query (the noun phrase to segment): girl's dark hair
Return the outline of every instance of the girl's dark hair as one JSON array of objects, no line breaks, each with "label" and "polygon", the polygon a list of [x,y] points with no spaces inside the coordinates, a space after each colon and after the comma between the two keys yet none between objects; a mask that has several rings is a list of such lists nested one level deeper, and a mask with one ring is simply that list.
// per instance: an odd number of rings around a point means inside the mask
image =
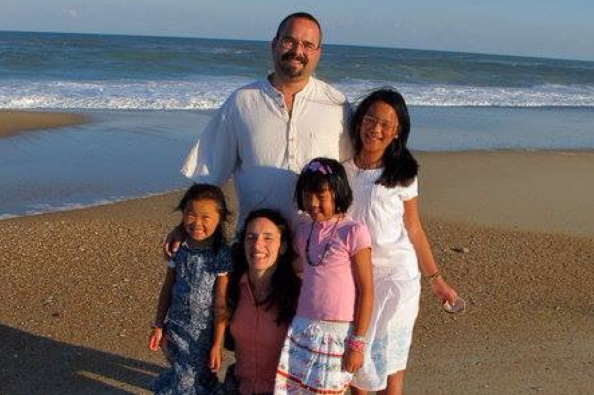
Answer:
[{"label": "girl's dark hair", "polygon": [[281,249],[278,255],[276,267],[271,279],[271,292],[262,304],[266,310],[277,306],[278,315],[276,320],[277,324],[289,324],[293,318],[296,312],[301,281],[294,271],[292,265],[295,256],[292,247],[292,235],[288,223],[279,212],[269,209],[259,209],[249,213],[239,234],[239,241],[233,246],[234,258],[234,269],[230,275],[227,293],[227,303],[230,319],[232,317],[238,305],[240,293],[240,280],[248,270],[248,264],[245,253],[245,243],[247,227],[254,219],[264,218],[274,223],[281,235]]},{"label": "girl's dark hair", "polygon": [[335,210],[336,214],[346,213],[352,202],[353,196],[344,167],[338,161],[327,158],[315,158],[308,163],[303,169],[298,178],[295,191],[294,199],[300,211],[305,211],[305,205],[303,199],[304,192],[316,193],[321,192],[327,188],[333,194]]},{"label": "girl's dark hair", "polygon": [[349,130],[352,143],[357,154],[362,150],[362,143],[360,135],[360,130],[363,118],[374,103],[380,101],[390,106],[394,109],[399,124],[397,138],[393,139],[385,151],[382,158],[382,162],[384,169],[376,183],[392,189],[396,185],[407,186],[412,182],[417,175],[419,166],[417,162],[406,146],[410,132],[411,124],[407,107],[404,99],[400,93],[394,89],[388,88],[383,88],[373,92],[363,99],[359,104],[351,120]]},{"label": "girl's dark hair", "polygon": [[208,184],[194,184],[187,190],[176,208],[177,211],[184,211],[188,203],[188,202],[198,200],[209,200],[214,201],[217,205],[217,211],[219,215],[219,222],[213,234],[213,250],[216,255],[221,247],[227,244],[227,240],[225,236],[225,228],[231,214],[227,206],[224,194],[220,188],[216,186]]}]

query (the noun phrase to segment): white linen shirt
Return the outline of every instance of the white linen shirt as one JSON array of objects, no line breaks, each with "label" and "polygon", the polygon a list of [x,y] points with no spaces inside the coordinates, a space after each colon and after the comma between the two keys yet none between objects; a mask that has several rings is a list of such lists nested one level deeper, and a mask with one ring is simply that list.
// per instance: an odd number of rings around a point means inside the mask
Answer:
[{"label": "white linen shirt", "polygon": [[327,84],[312,77],[306,86],[294,96],[292,115],[287,111],[282,94],[267,80],[257,81],[238,89],[226,101],[213,117],[185,160],[181,173],[197,182],[221,185],[233,175],[239,206],[239,225],[247,215],[253,209],[266,208],[278,209],[286,218],[296,221],[296,207],[293,202],[293,197],[297,176],[308,161],[316,157],[327,157],[335,159],[348,158],[352,151],[347,132],[349,108],[344,95]]}]

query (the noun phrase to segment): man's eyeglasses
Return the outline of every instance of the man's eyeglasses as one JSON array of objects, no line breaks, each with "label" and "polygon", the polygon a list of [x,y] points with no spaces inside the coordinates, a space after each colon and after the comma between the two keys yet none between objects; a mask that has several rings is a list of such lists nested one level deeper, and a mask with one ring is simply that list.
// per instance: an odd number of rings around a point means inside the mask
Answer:
[{"label": "man's eyeglasses", "polygon": [[377,125],[379,125],[382,131],[382,132],[387,133],[392,132],[395,128],[395,124],[392,123],[388,121],[382,120],[370,115],[365,115],[362,119],[362,125],[366,127],[374,127]]},{"label": "man's eyeglasses", "polygon": [[298,40],[292,37],[283,37],[280,41],[281,47],[286,50],[290,50],[295,48],[299,45],[302,45],[304,52],[308,53],[312,53],[318,50],[319,46],[311,42]]}]

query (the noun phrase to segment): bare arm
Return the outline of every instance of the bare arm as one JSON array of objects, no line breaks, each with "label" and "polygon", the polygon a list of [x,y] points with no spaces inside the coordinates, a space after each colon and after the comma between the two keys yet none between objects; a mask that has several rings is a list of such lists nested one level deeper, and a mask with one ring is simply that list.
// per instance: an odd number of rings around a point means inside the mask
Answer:
[{"label": "bare arm", "polygon": [[353,335],[358,336],[366,336],[373,309],[374,292],[373,281],[373,274],[371,262],[371,248],[364,248],[356,253],[353,257],[353,270],[356,287],[357,296],[356,300]]},{"label": "bare arm", "polygon": [[168,267],[167,270],[165,280],[162,287],[159,298],[156,315],[155,321],[155,325],[162,327],[170,305],[171,299],[172,288],[175,281],[175,277],[176,269]]},{"label": "bare arm", "polygon": [[213,346],[221,347],[224,340],[224,334],[227,323],[227,311],[226,298],[228,283],[228,275],[221,275],[216,278],[215,285],[214,310],[215,322],[214,326],[215,330],[214,333]]},{"label": "bare arm", "polygon": [[149,339],[149,349],[154,351],[158,350],[161,346],[163,335],[163,331],[162,329],[164,321],[168,311],[171,300],[171,292],[175,279],[175,269],[167,267],[167,270],[165,280],[161,289],[158,302],[156,315],[153,330]]},{"label": "bare arm", "polygon": [[[353,336],[360,337],[365,337],[367,332],[373,309],[374,288],[373,287],[373,274],[371,262],[371,248],[366,248],[357,252],[352,259],[353,274],[354,274],[357,295],[356,300]],[[359,369],[363,364],[363,353],[347,348],[343,358],[343,368],[349,372],[353,373]]]},{"label": "bare arm", "polygon": [[[431,248],[421,223],[418,211],[418,199],[414,198],[404,202],[404,223],[406,230],[415,250],[418,260],[419,268],[423,276],[433,277],[439,270],[432,253]],[[457,295],[454,289],[447,284],[441,275],[436,275],[431,281],[431,286],[432,290],[438,299],[442,302],[446,301],[454,302]]]},{"label": "bare arm", "polygon": [[227,313],[226,298],[228,282],[228,275],[221,275],[216,278],[215,283],[215,293],[213,306],[214,308],[214,334],[213,343],[210,355],[209,366],[212,371],[216,371],[220,369],[222,361],[221,347],[223,346],[226,325],[228,320]]}]

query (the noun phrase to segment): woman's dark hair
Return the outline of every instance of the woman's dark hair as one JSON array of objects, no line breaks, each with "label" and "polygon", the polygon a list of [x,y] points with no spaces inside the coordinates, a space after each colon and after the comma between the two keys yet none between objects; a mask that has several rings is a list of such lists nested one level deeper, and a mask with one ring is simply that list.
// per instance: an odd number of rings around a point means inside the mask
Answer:
[{"label": "woman's dark hair", "polygon": [[238,305],[240,294],[240,280],[248,270],[248,264],[245,252],[245,244],[247,228],[254,219],[264,218],[272,222],[277,228],[281,235],[281,245],[276,264],[271,280],[271,292],[262,303],[266,310],[276,306],[278,311],[277,324],[289,324],[293,318],[296,312],[301,281],[294,271],[292,265],[295,256],[292,247],[292,235],[288,223],[279,212],[269,209],[259,209],[249,213],[239,234],[239,240],[234,246],[234,270],[230,275],[227,293],[227,304],[230,318],[232,317]]},{"label": "woman's dark hair", "polygon": [[359,104],[351,120],[349,129],[350,135],[356,155],[362,150],[362,143],[360,134],[360,130],[363,118],[373,104],[380,101],[390,106],[394,109],[399,124],[397,137],[392,141],[385,151],[382,158],[382,162],[384,169],[376,183],[392,189],[396,185],[407,186],[412,182],[417,175],[419,166],[417,162],[406,146],[410,131],[411,125],[409,113],[404,99],[398,91],[390,88],[383,88],[373,92],[363,99]]},{"label": "woman's dark hair", "polygon": [[336,214],[346,213],[352,202],[353,196],[344,167],[338,161],[327,158],[315,158],[308,163],[303,169],[298,178],[295,191],[294,198],[300,211],[305,211],[305,205],[303,199],[304,192],[315,193],[323,192],[326,188],[333,194],[335,210]]},{"label": "woman's dark hair", "polygon": [[187,190],[176,208],[177,211],[184,211],[189,201],[204,200],[209,200],[214,201],[217,205],[217,211],[219,215],[219,222],[213,234],[213,250],[216,255],[221,247],[227,243],[225,235],[225,228],[231,214],[227,206],[224,194],[220,188],[216,186],[208,184],[194,184]]}]

